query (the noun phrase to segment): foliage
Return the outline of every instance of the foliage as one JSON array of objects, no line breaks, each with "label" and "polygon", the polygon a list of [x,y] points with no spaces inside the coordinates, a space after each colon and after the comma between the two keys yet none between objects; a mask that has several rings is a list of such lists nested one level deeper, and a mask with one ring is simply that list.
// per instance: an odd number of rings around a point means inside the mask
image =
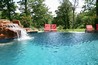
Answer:
[{"label": "foliage", "polygon": [[29,0],[19,0],[21,1],[17,2],[20,6],[19,9],[21,13],[26,15],[27,16],[31,14],[30,11],[30,7],[28,7],[29,5]]},{"label": "foliage", "polygon": [[89,23],[93,25],[94,25],[94,26],[96,29],[95,25],[97,24],[98,24],[97,20],[98,22],[97,18],[98,14],[98,7],[97,3],[98,5],[98,0],[85,0],[85,5],[83,6],[84,12],[88,12],[88,16],[86,18],[88,19],[85,19],[89,21],[93,23]]},{"label": "foliage", "polygon": [[51,23],[53,18],[51,14],[51,12],[48,12],[48,8],[44,3],[43,4],[44,0],[36,0],[32,2],[31,0],[32,4],[31,2],[32,10],[32,15],[34,27],[35,26],[38,28],[42,27],[42,25],[43,27],[45,23]]},{"label": "foliage", "polygon": [[86,11],[90,10],[95,7],[96,2],[95,4],[96,0],[85,0],[83,7],[84,11]]},{"label": "foliage", "polygon": [[[21,15],[24,14],[28,17],[26,18],[21,19],[24,20],[25,20],[26,23],[28,23],[28,19],[27,21],[29,15],[31,17],[30,22],[29,24],[38,28],[42,27],[42,25],[43,27],[45,23],[51,23],[53,18],[50,12],[48,12],[48,7],[46,7],[46,6],[43,2],[45,1],[43,0],[24,0],[17,2],[20,3],[18,4],[22,6],[18,9],[21,11]],[[23,25],[25,25],[24,22]],[[29,7],[28,8],[28,6],[29,6]],[[27,24],[27,26],[28,26],[28,25]]]},{"label": "foliage", "polygon": [[57,15],[54,19],[54,23],[55,23],[59,26],[60,25],[64,26],[65,29],[69,29],[70,27],[70,23],[71,25],[70,20],[71,22],[70,18],[70,14],[72,11],[72,6],[70,1],[68,0],[64,0],[60,3],[62,4],[58,7],[58,11],[57,9],[56,12]]},{"label": "foliage", "polygon": [[79,3],[79,0],[73,0],[72,6],[73,14],[73,19],[72,24],[72,28],[75,28],[74,25],[76,21],[75,18],[76,20],[75,15],[75,11]]},{"label": "foliage", "polygon": [[1,18],[5,18],[6,20],[6,18],[10,20],[12,20],[12,15],[14,15],[16,9],[15,2],[14,4],[13,0],[0,0],[0,8],[1,14]]},{"label": "foliage", "polygon": [[85,11],[84,11],[77,15],[76,22],[75,24],[78,24],[74,27],[79,28],[86,28],[84,27],[88,24],[94,25],[94,21],[96,17],[95,12],[96,14],[95,8],[92,8],[94,9],[87,11],[89,12]]},{"label": "foliage", "polygon": [[[17,3],[20,5],[19,11],[22,12],[17,16],[21,17],[17,19],[20,20],[22,25],[25,27],[29,27],[32,26],[32,19],[30,9],[31,8],[27,6],[29,6],[29,0],[21,0]],[[16,18],[17,18],[17,17],[16,16]]]},{"label": "foliage", "polygon": [[57,24],[59,30],[63,30],[73,28],[86,28],[84,27],[88,24],[90,24],[94,25],[98,23],[97,20],[98,22],[98,0],[85,0],[84,6],[83,7],[83,11],[82,11],[78,14],[76,15],[75,9],[76,9],[79,3],[78,4],[78,0],[73,0],[73,3],[70,2],[70,0],[61,0],[60,3],[61,5],[57,8],[59,9],[54,12],[56,12],[56,16],[54,18],[51,13],[50,11],[49,13],[49,8],[46,6],[44,2],[46,0],[20,0],[18,3],[19,7],[18,8],[20,12],[21,13],[17,13],[15,12],[17,7],[14,2],[13,0],[0,0],[0,18],[8,19],[11,20],[15,19],[20,20],[23,26],[26,27],[30,27],[43,28],[44,24],[48,23],[49,24],[53,24],[51,23]]},{"label": "foliage", "polygon": [[32,17],[31,16],[27,16],[24,14],[19,16],[21,16],[20,21],[21,21],[21,25],[22,23],[24,27],[30,27],[32,24]]}]

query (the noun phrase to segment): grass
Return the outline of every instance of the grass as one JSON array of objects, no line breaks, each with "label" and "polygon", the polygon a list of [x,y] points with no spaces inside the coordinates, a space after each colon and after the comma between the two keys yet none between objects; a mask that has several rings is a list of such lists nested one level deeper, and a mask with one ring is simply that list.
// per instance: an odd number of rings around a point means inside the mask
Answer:
[{"label": "grass", "polygon": [[[67,29],[57,28],[57,32],[85,32],[85,29]],[[41,28],[40,27],[39,32],[44,32],[44,30],[45,29]]]},{"label": "grass", "polygon": [[58,30],[58,32],[85,32],[85,29],[60,29],[62,30]]}]

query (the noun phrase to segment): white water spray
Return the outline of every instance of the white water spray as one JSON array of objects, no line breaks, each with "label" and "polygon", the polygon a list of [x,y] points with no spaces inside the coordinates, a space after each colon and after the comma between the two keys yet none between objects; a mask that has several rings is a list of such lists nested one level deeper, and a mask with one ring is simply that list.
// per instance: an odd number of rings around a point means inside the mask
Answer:
[{"label": "white water spray", "polygon": [[[17,24],[10,24],[9,26],[9,30],[10,29],[16,32],[17,32],[17,36],[19,41],[22,40],[24,40],[31,39],[30,35],[29,37],[25,29],[21,27]],[[18,32],[19,31],[21,32]]]},{"label": "white water spray", "polygon": [[21,29],[20,28],[21,32],[21,37],[17,39],[20,40],[27,40],[32,38],[29,36],[28,35],[26,31],[27,30]]}]

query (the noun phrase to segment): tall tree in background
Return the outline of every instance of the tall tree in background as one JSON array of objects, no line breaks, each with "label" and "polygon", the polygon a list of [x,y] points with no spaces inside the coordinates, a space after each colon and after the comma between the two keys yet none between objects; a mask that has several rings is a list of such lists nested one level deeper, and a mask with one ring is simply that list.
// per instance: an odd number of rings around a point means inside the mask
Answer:
[{"label": "tall tree in background", "polygon": [[28,6],[29,6],[29,0],[21,0],[17,3],[20,5],[19,11],[20,9],[21,14],[25,14],[26,16],[30,15],[30,10]]},{"label": "tall tree in background", "polygon": [[57,11],[56,12],[57,16],[55,18],[54,23],[57,23],[57,25],[61,25],[65,28],[63,29],[69,29],[70,27],[70,14],[72,11],[72,5],[70,1],[68,0],[62,0],[61,5],[59,6]]},{"label": "tall tree in background", "polygon": [[88,24],[94,25],[96,23],[94,22],[96,19],[95,20],[96,16],[96,10],[95,5],[96,7],[95,2],[97,1],[93,0],[84,0],[84,4],[82,8],[82,11],[77,15],[75,24],[75,28],[86,28],[84,27]]},{"label": "tall tree in background", "polygon": [[95,2],[97,1],[93,0],[85,0],[84,3],[83,7],[84,11],[86,11],[90,10],[95,7]]},{"label": "tall tree in background", "polygon": [[72,7],[73,13],[73,17],[72,28],[74,28],[75,18],[75,11],[79,3],[79,0],[73,0]]},{"label": "tall tree in background", "polygon": [[[19,10],[21,12],[19,18],[20,16],[20,20],[24,27],[28,27],[32,26],[32,19],[30,10],[31,10],[30,6],[29,5],[30,1],[29,3],[30,0],[21,0],[17,3],[20,5]],[[32,0],[32,1],[33,1],[34,0]]]},{"label": "tall tree in background", "polygon": [[84,9],[85,7],[84,11],[89,11],[95,9],[96,13],[95,12],[96,17],[95,15],[94,27],[96,30],[96,24],[98,24],[98,0],[85,0],[85,2]]},{"label": "tall tree in background", "polygon": [[95,30],[96,28],[96,24],[98,24],[98,0],[96,0],[96,14],[95,25]]},{"label": "tall tree in background", "polygon": [[32,15],[34,27],[35,26],[38,28],[43,27],[45,23],[51,23],[53,18],[51,14],[52,13],[48,11],[48,8],[44,3],[45,0],[33,0],[35,1],[31,2],[32,10]]},{"label": "tall tree in background", "polygon": [[12,20],[12,16],[15,12],[16,8],[15,3],[14,4],[13,0],[1,0],[0,3],[0,10],[2,13],[1,12],[2,17],[0,18],[9,18],[7,19]]},{"label": "tall tree in background", "polygon": [[3,9],[5,6],[4,0],[0,0],[0,18],[2,18],[2,13]]},{"label": "tall tree in background", "polygon": [[98,17],[98,0],[96,0],[96,14]]},{"label": "tall tree in background", "polygon": [[[18,2],[20,6],[19,10],[20,10],[22,18],[21,23],[23,23],[25,27],[27,27],[31,25],[37,27],[38,28],[43,27],[45,23],[50,23],[51,22],[53,17],[52,16],[50,12],[48,12],[48,7],[44,4],[44,0],[22,0]],[[25,20],[27,19],[31,19],[29,20]],[[28,25],[25,25],[27,24],[28,22]],[[24,24],[25,22],[26,24]],[[26,18],[26,17],[27,17],[28,18]],[[24,19],[23,20],[23,18],[24,18]]]},{"label": "tall tree in background", "polygon": [[25,11],[26,17],[28,15],[27,12],[27,0],[25,0]]},{"label": "tall tree in background", "polygon": [[76,20],[76,21],[75,25],[76,23],[75,27],[78,28],[85,28],[87,24],[88,25],[94,25],[94,21],[96,16],[96,10],[97,9],[93,8],[92,9],[87,11],[83,11],[77,15]]}]

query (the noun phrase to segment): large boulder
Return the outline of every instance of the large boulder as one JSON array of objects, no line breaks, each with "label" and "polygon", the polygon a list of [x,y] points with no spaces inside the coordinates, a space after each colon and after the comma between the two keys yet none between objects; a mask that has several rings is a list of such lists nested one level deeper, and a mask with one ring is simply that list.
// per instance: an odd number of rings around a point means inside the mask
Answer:
[{"label": "large boulder", "polygon": [[17,36],[17,32],[15,32],[9,29],[2,27],[0,27],[0,39],[5,38],[16,38]]}]

